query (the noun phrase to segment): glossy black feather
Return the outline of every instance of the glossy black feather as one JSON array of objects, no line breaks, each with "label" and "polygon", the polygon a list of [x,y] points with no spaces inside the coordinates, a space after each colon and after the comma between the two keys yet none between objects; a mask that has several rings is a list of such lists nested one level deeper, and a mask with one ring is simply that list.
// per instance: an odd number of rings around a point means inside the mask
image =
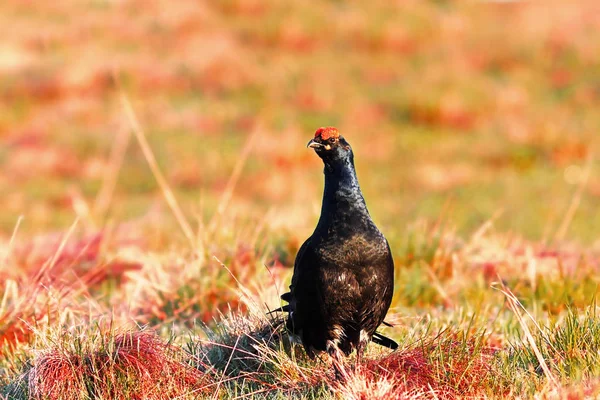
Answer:
[{"label": "glossy black feather", "polygon": [[388,337],[384,336],[378,332],[373,333],[372,341],[375,343],[382,346],[387,347],[393,350],[397,349],[398,348],[398,344],[394,341]]},{"label": "glossy black feather", "polygon": [[331,343],[348,355],[354,349],[363,349],[369,340],[386,347],[397,348],[397,343],[376,332],[377,327],[382,323],[391,303],[393,291],[393,279],[394,264],[387,240],[374,224],[369,214],[356,177],[352,150],[342,136],[329,149],[317,148],[316,152],[324,161],[325,186],[320,219],[314,232],[301,247],[296,257],[290,291],[280,297],[289,304],[278,309],[289,313],[286,323],[288,330],[299,336],[308,354],[312,356],[315,352],[326,351]]}]

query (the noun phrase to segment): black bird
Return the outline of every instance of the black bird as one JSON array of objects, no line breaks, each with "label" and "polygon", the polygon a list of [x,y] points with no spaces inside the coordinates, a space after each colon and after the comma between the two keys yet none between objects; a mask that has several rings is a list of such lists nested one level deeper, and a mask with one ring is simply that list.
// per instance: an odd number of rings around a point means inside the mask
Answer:
[{"label": "black bird", "polygon": [[288,311],[286,326],[290,332],[299,337],[308,355],[312,358],[316,353],[327,351],[336,361],[341,359],[340,351],[346,356],[356,349],[360,358],[369,341],[394,349],[398,347],[394,341],[375,331],[383,321],[391,303],[394,283],[394,265],[388,242],[371,219],[356,176],[352,149],[336,128],[329,127],[318,129],[308,144],[324,162],[325,185],[320,218],[314,232],[302,245],[296,257],[290,291],[280,297],[289,304],[275,311]]}]

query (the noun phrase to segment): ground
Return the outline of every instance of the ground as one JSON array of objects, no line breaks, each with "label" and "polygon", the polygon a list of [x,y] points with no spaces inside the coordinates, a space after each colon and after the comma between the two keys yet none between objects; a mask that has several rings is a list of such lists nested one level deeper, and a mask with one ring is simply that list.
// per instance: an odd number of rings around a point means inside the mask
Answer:
[{"label": "ground", "polygon": [[[232,0],[218,1],[57,1],[43,5],[11,0],[0,3],[0,374],[0,395],[10,398],[137,398],[330,397],[335,398],[460,397],[587,398],[599,395],[600,318],[596,314],[600,244],[600,179],[598,172],[600,73],[600,8],[594,0],[548,3],[479,1],[326,2]],[[337,126],[354,148],[359,179],[372,216],[389,240],[396,263],[395,297],[388,318],[396,326],[382,330],[401,344],[394,354],[371,345],[363,365],[348,361],[351,382],[337,384],[327,358],[312,361],[282,332],[279,317],[265,315],[288,285],[296,250],[314,227],[320,213],[322,162],[305,146],[318,126]]]}]

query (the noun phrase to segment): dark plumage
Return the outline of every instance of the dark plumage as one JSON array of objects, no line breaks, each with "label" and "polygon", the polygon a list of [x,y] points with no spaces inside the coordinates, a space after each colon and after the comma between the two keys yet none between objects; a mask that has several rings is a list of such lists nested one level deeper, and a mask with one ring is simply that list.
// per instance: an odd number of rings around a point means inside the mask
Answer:
[{"label": "dark plumage", "polygon": [[392,301],[394,265],[388,242],[375,225],[369,214],[357,180],[351,147],[335,128],[320,128],[308,144],[324,162],[325,186],[320,219],[314,232],[301,247],[296,257],[293,276],[289,292],[280,297],[289,304],[276,311],[285,311],[289,312],[286,324],[288,330],[299,337],[308,354],[312,357],[318,352],[326,351],[337,358],[340,350],[347,356],[356,348],[360,355],[370,341],[395,349],[398,344],[375,331],[383,321]]}]

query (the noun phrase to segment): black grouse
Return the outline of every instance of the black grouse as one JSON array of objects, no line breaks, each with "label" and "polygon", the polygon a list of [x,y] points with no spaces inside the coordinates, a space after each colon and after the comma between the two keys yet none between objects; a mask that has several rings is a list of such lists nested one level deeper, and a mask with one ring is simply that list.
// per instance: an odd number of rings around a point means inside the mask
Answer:
[{"label": "black grouse", "polygon": [[356,348],[360,358],[369,341],[394,349],[398,347],[394,341],[375,331],[383,321],[391,303],[394,284],[394,265],[388,242],[371,219],[356,176],[352,149],[336,128],[328,127],[318,129],[308,144],[324,162],[325,185],[320,218],[313,234],[302,245],[296,257],[290,291],[280,297],[289,304],[277,310],[289,312],[286,324],[287,329],[299,338],[309,356],[314,357],[315,353],[326,351],[336,360],[341,360],[340,351],[347,356]]}]

